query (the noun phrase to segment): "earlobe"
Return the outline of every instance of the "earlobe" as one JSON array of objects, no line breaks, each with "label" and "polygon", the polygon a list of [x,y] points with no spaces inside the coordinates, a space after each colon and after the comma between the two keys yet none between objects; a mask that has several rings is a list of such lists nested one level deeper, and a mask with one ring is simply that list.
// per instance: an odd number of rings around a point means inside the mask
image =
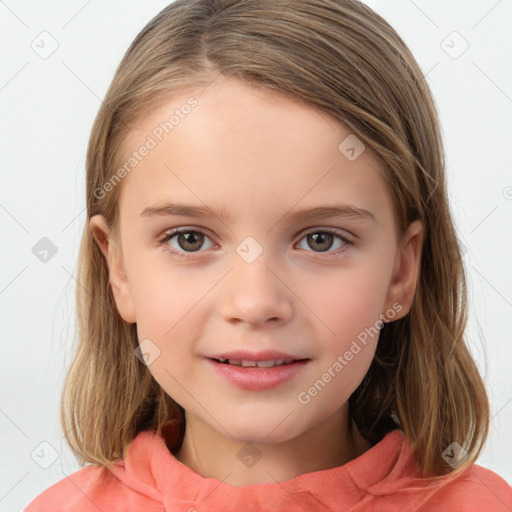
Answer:
[{"label": "earlobe", "polygon": [[401,308],[399,312],[393,319],[394,321],[407,315],[411,307],[415,293],[420,273],[422,249],[424,236],[424,229],[420,220],[416,220],[410,224],[397,251],[392,278],[388,291],[388,297],[386,307],[386,311],[396,303],[400,304]]},{"label": "earlobe", "polygon": [[115,246],[114,242],[111,238],[111,232],[105,219],[102,215],[96,215],[91,217],[89,226],[92,234],[102,253],[105,258],[108,267],[109,275],[109,281],[116,303],[119,313],[124,320],[129,323],[136,323],[135,309],[131,293],[130,284],[124,266],[121,249]]}]

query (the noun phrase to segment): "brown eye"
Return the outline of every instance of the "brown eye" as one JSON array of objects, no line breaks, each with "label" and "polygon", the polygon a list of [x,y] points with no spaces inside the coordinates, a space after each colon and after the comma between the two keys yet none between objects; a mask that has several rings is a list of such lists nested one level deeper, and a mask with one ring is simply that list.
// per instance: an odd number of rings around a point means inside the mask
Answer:
[{"label": "brown eye", "polygon": [[178,244],[181,249],[188,251],[196,251],[200,249],[204,242],[204,236],[202,233],[191,231],[177,233],[176,239]]},{"label": "brown eye", "polygon": [[[173,254],[178,254],[185,255],[188,253],[198,252],[204,246],[205,240],[210,240],[202,231],[187,229],[178,229],[166,234],[159,242],[161,245],[165,245]],[[172,245],[168,242],[173,242]]]},{"label": "brown eye", "polygon": [[[345,250],[345,246],[353,245],[353,241],[346,235],[335,231],[327,230],[318,230],[307,233],[302,239],[307,247],[304,249],[309,252],[326,253],[329,255],[336,255]],[[336,247],[336,239],[340,241]],[[335,250],[331,252],[333,246]],[[308,250],[308,248],[313,249],[313,251]]]},{"label": "brown eye", "polygon": [[334,236],[330,233],[320,232],[319,233],[315,233],[307,235],[307,239],[309,247],[315,247],[323,252],[329,249],[332,245]]}]

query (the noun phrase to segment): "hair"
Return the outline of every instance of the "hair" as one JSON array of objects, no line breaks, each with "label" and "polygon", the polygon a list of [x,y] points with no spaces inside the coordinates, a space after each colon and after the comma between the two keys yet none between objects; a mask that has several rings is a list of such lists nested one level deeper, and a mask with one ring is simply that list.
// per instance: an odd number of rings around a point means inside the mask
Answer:
[{"label": "hair", "polygon": [[[461,251],[448,204],[444,156],[438,117],[432,95],[420,68],[402,39],[384,19],[357,0],[177,0],[160,12],[138,34],[119,65],[92,127],[86,159],[86,189],[87,219],[80,245],[77,294],[78,344],[65,381],[61,405],[61,421],[66,440],[81,464],[92,463],[107,467],[123,455],[123,448],[142,430],[156,430],[169,419],[184,419],[184,410],[158,385],[146,366],[133,354],[138,346],[136,324],[129,324],[120,317],[109,283],[109,269],[88,224],[92,215],[103,214],[111,230],[111,241],[118,240],[118,199],[121,185],[102,195],[95,192],[111,179],[119,163],[123,140],[136,123],[174,94],[210,84],[220,73],[301,101],[332,115],[351,130],[377,158],[388,191],[393,201],[397,232],[401,237],[411,222],[420,218],[425,230],[417,287],[408,315],[382,326],[375,356],[365,377],[349,399],[349,411],[362,436],[373,445],[397,427],[404,431],[423,476],[432,479],[459,474],[478,458],[488,435],[489,405],[484,383],[465,343],[467,316],[467,287]],[[445,462],[441,454],[454,441],[468,453],[456,470]]]}]

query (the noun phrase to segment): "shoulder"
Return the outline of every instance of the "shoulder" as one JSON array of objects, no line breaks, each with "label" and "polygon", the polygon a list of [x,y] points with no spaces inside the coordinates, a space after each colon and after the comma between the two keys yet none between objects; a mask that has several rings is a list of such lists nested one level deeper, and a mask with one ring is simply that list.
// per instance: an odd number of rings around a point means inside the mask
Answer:
[{"label": "shoulder", "polygon": [[500,476],[491,470],[473,463],[459,478],[439,488],[427,503],[426,509],[421,508],[422,512],[438,511],[443,507],[451,506],[453,510],[464,512],[482,511],[491,512],[507,512],[512,510],[512,487]]},{"label": "shoulder", "polygon": [[22,512],[97,512],[103,510],[110,512],[126,512],[133,511],[162,512],[161,494],[157,491],[125,474],[124,464],[111,470],[101,466],[91,465],[72,473],[45,490],[31,501]]},{"label": "shoulder", "polygon": [[[86,466],[55,483],[33,499],[22,512],[48,512],[52,510],[64,512],[71,509],[79,502],[80,496],[86,495],[95,485],[103,471],[103,468],[96,466]],[[87,512],[89,509],[83,508],[83,512]]]},{"label": "shoulder", "polygon": [[109,469],[103,466],[93,465],[87,466],[67,476],[44,491],[32,500],[22,512],[98,512],[99,510],[111,512],[128,512],[132,511],[157,512],[162,512],[161,492],[125,473],[124,463]]}]

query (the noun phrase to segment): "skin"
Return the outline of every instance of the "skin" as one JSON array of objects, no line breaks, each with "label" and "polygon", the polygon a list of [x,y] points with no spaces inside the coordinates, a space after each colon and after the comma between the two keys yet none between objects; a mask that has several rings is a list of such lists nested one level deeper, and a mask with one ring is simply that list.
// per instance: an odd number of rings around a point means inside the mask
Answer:
[{"label": "skin", "polygon": [[[148,134],[193,94],[199,104],[122,181],[119,201],[120,240],[107,240],[110,231],[102,215],[91,218],[90,228],[108,263],[111,286],[119,312],[126,322],[136,322],[140,342],[148,337],[161,353],[148,367],[155,379],[186,411],[186,434],[177,458],[202,476],[216,478],[234,486],[281,482],[309,472],[332,468],[356,458],[370,448],[348,416],[348,399],[366,374],[374,355],[378,336],[374,336],[308,404],[299,403],[298,394],[309,389],[366,328],[373,326],[395,303],[402,307],[392,320],[403,317],[409,311],[417,283],[424,229],[419,221],[413,222],[401,240],[396,233],[392,202],[379,173],[378,164],[367,148],[352,162],[337,147],[352,132],[331,116],[293,98],[255,87],[234,79],[220,76],[208,87],[177,95],[137,123],[122,146],[126,157],[143,144]],[[204,356],[242,348],[250,350],[274,349],[312,360],[293,380],[266,391],[241,390],[212,371]],[[140,214],[147,207],[173,200],[213,208],[224,208],[231,218],[227,223],[214,216],[204,218],[184,217],[143,218]],[[290,214],[303,208],[342,202],[372,211],[376,221],[342,217],[290,221]],[[178,226],[205,232],[196,245],[175,236],[166,246],[192,256],[190,260],[170,254],[157,240]],[[264,251],[249,264],[235,250],[250,235]],[[347,245],[338,237],[316,242],[305,235],[321,231],[327,227],[352,236],[355,245]],[[252,468],[241,463],[236,452],[251,442],[262,456]]]}]

